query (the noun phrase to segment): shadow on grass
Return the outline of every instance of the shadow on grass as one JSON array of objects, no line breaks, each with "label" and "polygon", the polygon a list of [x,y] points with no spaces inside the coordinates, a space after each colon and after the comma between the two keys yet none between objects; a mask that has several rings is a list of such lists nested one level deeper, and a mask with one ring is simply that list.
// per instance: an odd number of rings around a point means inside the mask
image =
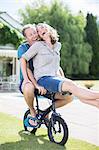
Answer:
[{"label": "shadow on grass", "polygon": [[49,141],[49,139],[47,139],[47,135],[29,135],[25,133],[23,132],[25,131],[20,131],[19,133],[20,137],[20,141],[13,142],[9,143],[5,143],[0,145],[0,150],[48,150],[46,149],[50,150],[48,149],[53,150],[51,149],[58,150],[66,150],[66,147],[58,145]]}]

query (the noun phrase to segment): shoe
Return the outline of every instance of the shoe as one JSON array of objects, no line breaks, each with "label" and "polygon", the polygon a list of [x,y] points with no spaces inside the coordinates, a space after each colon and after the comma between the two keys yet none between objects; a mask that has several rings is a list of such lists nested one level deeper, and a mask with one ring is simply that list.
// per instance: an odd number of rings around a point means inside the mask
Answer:
[{"label": "shoe", "polygon": [[[24,125],[27,127],[37,128],[38,127],[37,118],[35,117],[30,116],[28,117],[24,120]],[[30,123],[31,119],[34,123],[34,125]]]}]

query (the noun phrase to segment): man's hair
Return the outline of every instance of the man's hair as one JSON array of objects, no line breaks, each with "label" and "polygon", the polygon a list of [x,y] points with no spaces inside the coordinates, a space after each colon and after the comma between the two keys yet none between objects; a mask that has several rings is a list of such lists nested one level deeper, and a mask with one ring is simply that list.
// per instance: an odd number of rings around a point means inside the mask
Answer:
[{"label": "man's hair", "polygon": [[34,24],[28,24],[24,25],[24,26],[22,30],[22,34],[25,38],[26,37],[25,30],[29,28],[36,28],[36,25]]}]

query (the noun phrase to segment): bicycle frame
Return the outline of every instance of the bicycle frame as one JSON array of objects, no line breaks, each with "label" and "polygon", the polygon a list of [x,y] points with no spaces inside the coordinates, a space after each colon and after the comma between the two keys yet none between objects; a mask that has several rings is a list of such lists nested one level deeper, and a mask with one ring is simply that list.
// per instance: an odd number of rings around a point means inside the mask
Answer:
[{"label": "bicycle frame", "polygon": [[[39,95],[38,90],[36,90],[35,93],[36,102],[37,112],[36,118],[37,118],[38,125],[37,127],[33,127],[29,125],[27,125],[25,121],[28,121],[29,122],[28,118],[28,114],[30,114],[30,110],[28,109],[25,113],[23,120],[25,131],[28,131],[34,134],[36,133],[37,129],[41,127],[42,124],[45,124],[46,128],[47,126],[48,136],[51,142],[53,142],[57,144],[63,145],[67,142],[68,138],[68,127],[65,121],[63,120],[65,119],[62,119],[60,114],[56,112],[55,103],[56,99],[55,101],[55,93],[48,93],[50,92],[46,93],[50,95],[46,95],[46,97],[52,101],[52,104],[45,110],[40,110],[39,107],[38,96],[40,96],[40,93]],[[45,117],[51,112],[52,112],[50,119]],[[60,140],[57,140],[57,136],[59,137],[60,135]],[[44,97],[45,97],[45,95],[43,95]]]},{"label": "bicycle frame", "polygon": [[[48,107],[45,111],[40,110],[39,108],[38,97],[40,94],[38,94],[38,90],[35,90],[36,106],[38,112],[38,116],[39,116],[41,111],[42,113],[42,114],[40,118],[39,119],[43,120],[47,114],[48,114],[52,111],[53,116],[54,115],[58,115],[56,112],[55,104],[55,100],[54,96],[55,98],[55,93],[49,93],[48,91],[48,96],[50,99],[51,101],[52,99],[52,105]],[[44,96],[45,98],[45,95]]]}]

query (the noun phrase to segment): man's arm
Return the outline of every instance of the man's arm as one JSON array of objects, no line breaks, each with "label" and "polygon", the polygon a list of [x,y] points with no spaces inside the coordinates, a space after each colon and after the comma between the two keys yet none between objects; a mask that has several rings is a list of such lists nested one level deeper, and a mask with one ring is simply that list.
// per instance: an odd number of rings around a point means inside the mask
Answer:
[{"label": "man's arm", "polygon": [[20,63],[23,76],[25,82],[30,82],[29,77],[28,79],[27,66],[27,60],[26,62],[25,58],[21,57],[20,59]]},{"label": "man's arm", "polygon": [[[36,88],[36,81],[33,76],[32,72],[33,68],[29,65],[27,65],[27,63],[26,59],[21,56],[27,51],[27,45],[28,44],[24,43],[22,44],[18,47],[18,49],[17,56],[20,61],[20,66],[21,64],[20,68],[21,66],[21,70],[23,74],[21,75],[23,75],[24,83],[28,82],[32,82],[33,84],[33,86],[34,84]],[[30,63],[32,61],[31,59]],[[32,63],[31,63],[32,65],[34,64]]]},{"label": "man's arm", "polygon": [[22,57],[20,60],[21,64],[21,68],[24,80],[24,82],[32,82],[35,87],[37,86],[37,83],[35,79],[34,78],[32,71],[28,68],[27,67],[27,60],[26,62],[25,58]]},{"label": "man's arm", "polygon": [[32,83],[37,90],[38,88],[38,90],[41,95],[46,94],[46,89],[44,89],[44,87],[38,85],[33,75],[32,71],[28,68],[27,67],[27,60],[26,62],[25,58],[22,57],[20,60],[21,64],[21,68],[24,80],[24,84],[28,82]]},{"label": "man's arm", "polygon": [[46,89],[43,89],[45,88],[39,85],[38,84],[33,75],[32,71],[28,68],[27,69],[28,76],[30,80],[33,84],[36,89],[38,89],[38,90],[41,95],[46,94]]}]

